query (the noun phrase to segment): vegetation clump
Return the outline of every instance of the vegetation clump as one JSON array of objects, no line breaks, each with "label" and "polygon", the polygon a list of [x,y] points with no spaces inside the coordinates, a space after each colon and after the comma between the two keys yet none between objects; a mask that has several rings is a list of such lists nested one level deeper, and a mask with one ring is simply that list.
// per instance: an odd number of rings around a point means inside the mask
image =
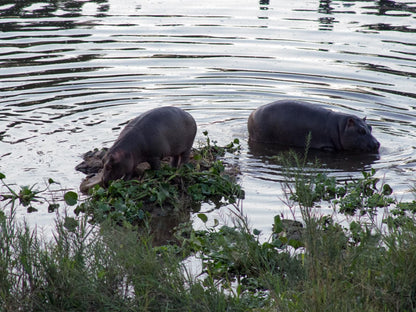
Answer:
[{"label": "vegetation clump", "polygon": [[342,182],[338,181],[324,172],[318,172],[312,168],[319,168],[319,163],[308,164],[306,161],[307,156],[301,157],[294,153],[290,153],[284,158],[285,174],[286,179],[284,184],[288,190],[290,200],[297,202],[304,207],[312,207],[324,200],[336,206],[338,212],[349,215],[354,215],[358,212],[362,215],[376,213],[378,208],[383,208],[398,204],[398,202],[391,196],[393,191],[389,184],[385,183],[380,183],[380,179],[375,176],[376,172],[375,169],[361,172],[362,177]]},{"label": "vegetation clump", "polygon": [[90,214],[94,221],[100,222],[110,219],[119,224],[126,222],[134,224],[143,219],[147,212],[151,212],[156,209],[171,213],[173,210],[180,211],[198,211],[202,202],[212,202],[217,207],[234,203],[239,199],[243,198],[244,193],[239,185],[235,183],[234,177],[226,173],[222,161],[215,161],[210,169],[198,171],[193,164],[186,164],[177,169],[166,165],[157,171],[147,170],[139,180],[124,181],[120,180],[114,181],[106,188],[97,186],[91,191],[89,199],[77,207],[76,213],[82,212]]},{"label": "vegetation clump", "polygon": [[[180,198],[169,187],[153,184],[154,191],[140,191],[153,196],[142,196],[129,190],[129,183],[119,186],[119,180],[113,183],[113,189],[93,191],[106,193],[92,196],[82,209],[107,207],[102,214],[81,213],[76,217],[58,216],[53,239],[49,240],[41,237],[27,225],[16,220],[17,206],[30,207],[34,201],[47,203],[40,192],[29,186],[16,191],[4,181],[6,177],[0,173],[0,180],[9,192],[0,196],[8,209],[0,210],[0,311],[43,311],[254,311],[416,311],[416,232],[415,201],[399,202],[393,197],[391,188],[379,182],[374,171],[365,172],[361,178],[340,182],[321,173],[320,177],[298,157],[299,164],[288,171],[285,189],[292,209],[300,209],[302,219],[297,221],[285,219],[277,214],[271,222],[272,235],[265,238],[259,230],[251,229],[238,204],[233,206],[234,225],[221,225],[215,219],[213,225],[208,225],[209,214],[203,213],[196,214],[206,224],[204,229],[190,229],[187,236],[178,236],[174,244],[154,244],[153,236],[145,232],[138,236],[133,221],[137,216],[121,209],[119,219],[114,215],[123,204],[127,208],[130,202],[143,201],[142,210],[148,200],[154,206],[164,207],[181,202],[170,198]],[[149,172],[146,179],[156,179],[164,185],[166,179],[177,180],[179,185],[185,185],[184,179],[193,179],[189,186],[179,189],[189,191],[190,185],[196,185],[212,177],[204,172],[202,181],[195,177],[183,176],[176,169],[165,176],[161,173]],[[333,215],[319,214],[319,207],[328,205],[338,212],[356,216],[350,223],[337,221]],[[66,204],[81,209],[77,193],[65,192],[64,199]],[[202,263],[202,274],[193,275],[186,264],[191,258]],[[197,166],[182,168],[198,174],[208,169],[197,171]],[[158,195],[166,187],[170,196]],[[227,196],[222,195],[222,202],[233,202]],[[213,194],[200,192],[207,200]],[[383,215],[378,215],[379,208],[383,209]],[[141,183],[129,182],[135,187]],[[92,215],[96,222],[90,223]]]},{"label": "vegetation clump", "polygon": [[89,198],[77,206],[75,210],[76,214],[84,213],[90,216],[90,222],[96,222],[100,223],[110,221],[121,226],[134,227],[138,226],[145,230],[150,230],[157,238],[158,243],[165,243],[169,235],[173,238],[174,228],[180,224],[188,222],[190,218],[190,213],[199,211],[202,203],[212,204],[217,208],[235,203],[244,197],[244,192],[236,182],[236,174],[227,168],[223,161],[218,158],[228,152],[234,152],[239,150],[239,142],[236,140],[224,147],[220,147],[209,139],[207,132],[205,132],[206,140],[205,145],[193,150],[191,162],[178,168],[173,168],[166,164],[162,166],[160,170],[146,170],[136,179],[128,181],[120,180],[112,181],[107,188],[97,185],[91,189]]}]

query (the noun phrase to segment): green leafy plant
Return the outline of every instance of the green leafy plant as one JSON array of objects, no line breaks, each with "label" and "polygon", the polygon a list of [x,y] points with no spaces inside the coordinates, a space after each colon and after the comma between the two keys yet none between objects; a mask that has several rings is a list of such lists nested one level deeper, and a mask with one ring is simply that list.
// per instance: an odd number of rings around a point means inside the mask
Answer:
[{"label": "green leafy plant", "polygon": [[376,170],[372,169],[368,172],[362,172],[363,177],[354,181],[349,182],[339,187],[345,189],[345,193],[334,201],[335,204],[339,204],[339,208],[340,212],[352,215],[358,210],[361,214],[370,213],[374,213],[374,208],[379,208],[386,207],[397,202],[390,196],[394,190],[387,184],[382,184],[380,188],[378,185],[380,179],[375,177]]},{"label": "green leafy plant", "polygon": [[[276,215],[272,222],[272,235],[266,240],[260,231],[249,227],[247,220],[240,210],[233,210],[236,218],[233,226],[222,225],[215,219],[209,224],[209,213],[196,214],[205,225],[205,229],[194,230],[187,228],[187,236],[180,236],[176,244],[154,247],[152,240],[145,232],[140,237],[132,226],[115,226],[108,216],[99,226],[88,224],[88,215],[58,217],[52,240],[42,238],[26,224],[16,221],[16,208],[27,202],[19,200],[19,193],[4,181],[1,173],[3,186],[10,192],[1,195],[3,202],[12,209],[0,211],[0,306],[1,310],[49,311],[64,310],[79,311],[102,310],[139,311],[181,310],[192,311],[366,311],[412,311],[416,305],[416,222],[414,201],[390,204],[395,208],[383,218],[384,226],[358,219],[347,224],[338,224],[333,216],[313,214],[305,205],[299,205],[304,210],[301,221],[288,220]],[[368,190],[359,196],[366,198],[375,193],[381,193],[389,199],[392,190],[379,185],[374,172],[363,176],[360,188]],[[132,189],[126,193],[126,184],[113,184],[109,209],[113,209],[121,194],[126,196],[117,205],[138,195]],[[198,278],[189,274],[182,260],[191,255],[201,260],[203,272]],[[157,187],[152,193],[152,206],[165,207],[169,202],[170,189],[164,186],[164,196]],[[303,179],[310,177],[321,182],[317,185],[305,180],[315,190],[322,186],[324,198],[333,191],[333,181],[315,177],[309,172]],[[66,192],[63,196],[67,205],[82,205],[74,192]],[[345,186],[356,181],[335,183],[335,187],[343,187],[346,194],[334,196],[345,197],[358,186]],[[184,179],[176,170],[166,175],[166,179]],[[156,172],[148,172],[163,185],[165,178],[153,176]],[[36,193],[37,204],[41,203],[43,194]],[[220,171],[220,166],[209,173],[216,175]],[[108,194],[98,194],[98,202]],[[110,191],[97,188],[96,192]],[[364,211],[368,202],[363,200]],[[313,205],[322,205],[317,200]]]},{"label": "green leafy plant", "polygon": [[374,213],[376,208],[381,208],[396,204],[396,200],[391,196],[393,191],[389,184],[383,183],[380,184],[380,179],[375,177],[376,171],[373,169],[367,172],[362,172],[362,178],[354,179],[344,182],[337,182],[335,177],[330,177],[324,172],[318,172],[319,163],[308,164],[304,158],[292,152],[285,156],[280,156],[284,161],[286,179],[284,183],[289,191],[289,198],[294,201],[305,207],[313,207],[317,202],[326,201],[338,207],[339,212],[351,215],[353,215],[358,211],[363,215],[367,213]]},{"label": "green leafy plant", "polygon": [[[185,240],[185,246],[197,253],[202,261],[203,272],[206,273],[205,283],[214,283],[235,293],[238,297],[253,300],[259,304],[264,305],[264,299],[259,301],[263,291],[270,289],[268,278],[272,275],[279,278],[280,282],[291,283],[297,280],[296,275],[301,273],[301,261],[296,257],[291,257],[288,251],[288,246],[297,245],[296,249],[302,243],[286,239],[286,237],[278,236],[285,228],[279,217],[275,218],[275,231],[270,240],[262,243],[259,239],[261,232],[255,229],[250,230],[245,219],[240,215],[234,226],[222,226],[218,228],[219,224],[214,219],[214,225],[204,230],[193,231],[191,237]],[[204,214],[197,215],[205,224],[209,218]]]},{"label": "green leafy plant", "polygon": [[[39,209],[35,208],[35,204],[40,203],[46,202],[49,200],[45,197],[40,195],[48,191],[50,185],[56,183],[53,179],[49,178],[48,181],[48,185],[43,189],[35,189],[36,185],[28,186],[21,186],[19,191],[15,190],[3,180],[7,177],[2,173],[0,173],[0,179],[4,187],[8,190],[8,194],[1,194],[0,200],[6,201],[6,205],[11,204],[12,207],[15,207],[17,203],[21,205],[26,208],[28,213],[35,212]],[[49,203],[48,211],[53,211],[59,207],[59,204],[55,203]]]},{"label": "green leafy plant", "polygon": [[216,208],[226,205],[234,204],[240,199],[244,198],[244,192],[236,182],[236,176],[228,172],[224,162],[216,158],[224,155],[225,151],[234,148],[234,143],[225,148],[219,147],[207,137],[206,146],[193,151],[194,157],[193,161],[178,168],[173,168],[167,165],[162,166],[159,170],[147,170],[139,179],[128,181],[118,180],[111,183],[107,189],[97,186],[92,190],[90,198],[76,207],[75,212],[78,214],[82,212],[91,216],[93,222],[102,222],[107,219],[111,220],[121,225],[125,224],[136,225],[144,221],[157,210],[161,214],[177,214],[183,212],[198,211],[203,202],[214,204]]}]

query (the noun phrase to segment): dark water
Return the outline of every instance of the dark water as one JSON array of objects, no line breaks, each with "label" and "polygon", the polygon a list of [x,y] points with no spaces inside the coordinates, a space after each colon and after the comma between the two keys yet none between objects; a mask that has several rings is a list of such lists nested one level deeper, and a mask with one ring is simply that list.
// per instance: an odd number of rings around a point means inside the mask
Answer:
[{"label": "dark water", "polygon": [[[76,189],[84,175],[73,170],[81,154],[95,147],[110,146],[125,122],[146,110],[164,105],[174,105],[189,111],[195,118],[199,127],[197,139],[203,139],[202,131],[208,130],[210,138],[226,145],[235,137],[241,139],[243,150],[233,161],[242,169],[241,182],[247,194],[243,206],[254,226],[268,230],[276,213],[291,214],[281,201],[281,169],[279,164],[269,160],[262,151],[251,150],[247,144],[246,120],[251,111],[260,105],[279,99],[294,99],[305,100],[339,111],[365,117],[373,127],[373,133],[381,144],[380,157],[375,159],[323,156],[322,162],[329,172],[341,179],[359,175],[361,170],[373,167],[392,186],[398,198],[413,198],[407,189],[415,183],[416,143],[416,3],[407,1],[266,1],[210,1],[200,4],[195,1],[104,1],[1,1],[0,11],[0,171],[7,175],[7,182],[22,185],[41,184],[49,177],[61,182],[62,187]],[[26,217],[41,225],[49,224],[52,217],[45,209]]]}]

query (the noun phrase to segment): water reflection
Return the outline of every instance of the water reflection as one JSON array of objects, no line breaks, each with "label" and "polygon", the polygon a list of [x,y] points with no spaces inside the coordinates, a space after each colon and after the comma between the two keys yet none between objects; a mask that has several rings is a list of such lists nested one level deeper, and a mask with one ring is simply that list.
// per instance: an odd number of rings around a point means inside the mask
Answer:
[{"label": "water reflection", "polygon": [[409,26],[401,25],[396,26],[394,25],[382,23],[376,23],[378,24],[373,24],[363,25],[363,28],[367,28],[371,30],[384,31],[397,31],[401,32],[412,33],[416,32],[416,28],[410,28]]},{"label": "water reflection", "polygon": [[[336,22],[334,17],[332,16],[326,16],[324,17],[320,17],[319,20],[320,26],[319,30],[332,30],[333,28],[333,24]],[[332,1],[330,0],[321,0],[319,4],[319,7],[318,12],[322,14],[328,15],[332,15],[334,10],[332,6],[331,5]]]},{"label": "water reflection", "polygon": [[[320,0],[319,3],[318,13],[322,14],[327,16],[319,17],[319,30],[333,30],[333,25],[338,22],[335,17],[339,14],[357,14],[361,9],[363,14],[384,16],[405,17],[411,17],[416,11],[416,7],[413,7],[405,3],[399,3],[389,0],[356,2],[344,1],[337,1],[335,5],[332,0]],[[416,32],[416,28],[406,25],[394,25],[386,23],[381,23],[379,22],[374,24],[363,24],[361,27],[366,29],[380,31]],[[359,4],[364,3],[364,4],[360,9]],[[408,24],[413,24],[411,19]]]},{"label": "water reflection", "polygon": [[[79,1],[73,0],[69,1],[51,0],[47,2],[41,2],[34,0],[21,0],[17,1],[13,0],[3,0],[0,9],[0,17],[10,17],[33,18],[52,17],[56,16],[75,17],[81,16],[83,6],[87,3],[86,1]],[[108,0],[93,0],[87,2],[93,3],[97,3],[97,13],[100,17],[105,15],[103,14],[109,10]]]},{"label": "water reflection", "polygon": [[[416,13],[416,7],[412,7],[408,5],[405,3],[399,3],[395,1],[387,0],[380,0],[376,2],[376,6],[370,6],[368,7],[372,9],[374,8],[377,12],[374,14],[381,15],[406,16],[411,16],[411,13]],[[391,12],[401,12],[397,14],[398,13],[391,14]]]},{"label": "water reflection", "polygon": [[260,6],[260,10],[267,10],[269,9],[268,5],[269,7],[270,1],[268,0],[260,0],[259,2]]},{"label": "water reflection", "polygon": [[[311,164],[316,162],[324,168],[334,171],[342,171],[347,172],[358,171],[360,172],[369,168],[381,157],[377,154],[347,153],[324,152],[319,150],[311,149],[307,152],[307,162]],[[269,163],[270,161],[282,165],[279,161],[280,156],[288,158],[289,151],[293,151],[302,158],[305,154],[305,150],[301,148],[291,148],[283,147],[273,144],[267,144],[249,141],[249,154],[259,159],[263,162]]]},{"label": "water reflection", "polygon": [[[251,111],[260,105],[281,99],[307,100],[335,110],[368,117],[382,146],[380,158],[359,159],[317,155],[334,175],[352,175],[370,166],[383,169],[394,168],[392,185],[403,183],[403,172],[413,172],[416,161],[415,137],[416,99],[414,88],[415,69],[414,4],[389,1],[344,1],[326,0],[306,1],[234,0],[227,1],[215,0],[201,6],[192,0],[131,1],[20,1],[4,0],[0,6],[1,47],[0,52],[0,168],[13,182],[38,183],[44,176],[63,180],[67,186],[78,186],[81,178],[72,171],[81,153],[93,147],[109,146],[116,135],[119,125],[146,110],[164,105],[176,105],[193,113],[201,131],[208,130],[211,138],[225,145],[237,136],[244,145],[247,140],[246,120]],[[265,164],[275,152],[250,147],[242,151],[241,163],[248,202],[277,202],[272,195],[263,193],[264,186],[259,180],[277,176]],[[278,188],[272,181],[270,187]]]}]

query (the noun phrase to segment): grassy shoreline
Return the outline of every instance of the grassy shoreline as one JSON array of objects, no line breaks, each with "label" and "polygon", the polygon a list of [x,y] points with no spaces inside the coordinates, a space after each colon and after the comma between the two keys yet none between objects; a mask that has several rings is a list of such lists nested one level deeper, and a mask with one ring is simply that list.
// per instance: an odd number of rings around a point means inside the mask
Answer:
[{"label": "grassy shoreline", "polygon": [[[176,227],[175,239],[166,244],[155,244],[153,232],[146,230],[150,220],[145,210],[141,216],[145,229],[138,234],[138,224],[130,220],[132,208],[143,207],[132,199],[131,183],[117,185],[116,191],[99,189],[86,201],[79,201],[76,193],[68,192],[63,196],[66,204],[80,211],[77,217],[62,216],[57,219],[53,239],[47,239],[39,235],[25,223],[16,220],[16,209],[21,206],[29,208],[33,200],[42,201],[42,192],[29,187],[13,190],[5,181],[5,176],[0,173],[0,180],[10,192],[1,195],[4,209],[0,213],[0,306],[2,311],[412,311],[416,310],[416,202],[398,202],[393,196],[393,190],[377,178],[375,171],[364,172],[362,178],[342,183],[321,173],[314,173],[301,157],[286,156],[288,171],[285,186],[287,203],[294,209],[300,209],[302,220],[287,220],[277,216],[269,222],[273,233],[267,240],[260,239],[261,232],[251,228],[236,202],[241,199],[241,190],[235,181],[228,180],[230,188],[223,188],[224,166],[220,160],[215,159],[216,169],[184,168],[182,173],[166,168],[162,184],[160,174],[155,180],[152,172],[145,181],[160,181],[146,193],[156,206],[162,207],[171,195],[166,195],[166,180],[174,181],[196,201],[221,202],[226,205],[233,204],[234,225],[221,225],[207,214],[195,212],[203,223],[212,225],[196,231],[187,220]],[[328,215],[316,214],[316,205],[330,205],[340,214],[359,216],[348,224],[340,223]],[[192,276],[184,264],[191,255],[202,263],[202,275]],[[382,225],[371,222],[381,208],[390,212],[382,216]],[[202,183],[206,186],[189,188],[185,182],[190,177],[203,176],[202,180],[190,180],[190,186]],[[57,209],[56,203],[50,203],[49,210]],[[168,213],[177,213],[174,206]]]}]

